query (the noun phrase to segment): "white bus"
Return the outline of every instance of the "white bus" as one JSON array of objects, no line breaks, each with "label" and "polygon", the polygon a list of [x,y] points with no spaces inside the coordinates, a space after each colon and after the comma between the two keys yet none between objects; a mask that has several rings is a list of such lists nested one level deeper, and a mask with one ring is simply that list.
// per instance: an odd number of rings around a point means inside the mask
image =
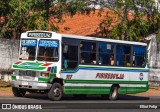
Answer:
[{"label": "white bus", "polygon": [[84,97],[89,94],[95,94],[105,96],[109,96],[109,100],[115,100],[118,98],[118,94],[133,94],[147,91],[149,87],[148,84],[148,74],[149,70],[147,66],[147,45],[146,43],[127,41],[118,40],[92,37],[60,34],[54,32],[46,31],[28,31],[21,34],[19,53],[18,61],[12,65],[12,69],[14,69],[12,76],[12,82],[11,80],[13,95],[20,97],[24,96],[26,92],[31,92],[46,93],[51,100],[60,100],[64,94],[72,94],[75,96],[82,96]]}]

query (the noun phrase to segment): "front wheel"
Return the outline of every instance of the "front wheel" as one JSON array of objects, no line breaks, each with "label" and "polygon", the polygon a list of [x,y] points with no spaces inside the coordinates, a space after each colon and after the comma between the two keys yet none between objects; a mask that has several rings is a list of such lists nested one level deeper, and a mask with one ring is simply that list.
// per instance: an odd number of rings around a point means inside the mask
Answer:
[{"label": "front wheel", "polygon": [[19,97],[21,97],[25,96],[26,92],[25,90],[15,87],[12,87],[12,91],[14,95],[14,96]]},{"label": "front wheel", "polygon": [[63,92],[62,85],[58,83],[54,83],[51,88],[49,92],[48,91],[48,96],[51,100],[56,101],[62,100],[61,99],[63,95]]},{"label": "front wheel", "polygon": [[111,87],[111,88],[109,96],[109,99],[112,100],[117,100],[118,96],[118,89],[120,89],[116,86],[115,86]]}]

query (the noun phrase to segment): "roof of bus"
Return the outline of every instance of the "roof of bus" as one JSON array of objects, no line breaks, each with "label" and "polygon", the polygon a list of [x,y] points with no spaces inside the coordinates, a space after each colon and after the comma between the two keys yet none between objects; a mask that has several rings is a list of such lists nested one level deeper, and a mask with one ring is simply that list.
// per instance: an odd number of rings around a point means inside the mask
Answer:
[{"label": "roof of bus", "polygon": [[66,34],[62,34],[62,37],[74,38],[88,40],[93,40],[100,41],[111,42],[116,43],[129,44],[138,45],[147,46],[147,43],[140,42],[130,41],[120,40],[112,39],[102,38],[96,37],[82,36],[72,35]]},{"label": "roof of bus", "polygon": [[48,32],[62,35],[62,37],[74,38],[79,39],[80,39],[84,40],[82,39],[87,40],[92,40],[96,41],[94,40],[99,41],[109,42],[118,43],[127,44],[138,45],[147,46],[147,43],[139,42],[131,41],[119,40],[113,39],[101,38],[97,37],[83,36],[74,35],[68,34],[63,34],[50,31],[36,30],[32,30],[34,31],[28,31],[24,33],[33,32]]}]

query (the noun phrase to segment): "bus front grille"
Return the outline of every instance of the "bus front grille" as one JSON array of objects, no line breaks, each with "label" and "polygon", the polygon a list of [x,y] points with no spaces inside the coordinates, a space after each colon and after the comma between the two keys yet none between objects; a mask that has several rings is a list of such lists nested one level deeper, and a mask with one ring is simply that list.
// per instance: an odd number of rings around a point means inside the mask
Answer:
[{"label": "bus front grille", "polygon": [[36,71],[29,71],[19,70],[19,73],[20,79],[25,80],[35,80],[36,75]]}]

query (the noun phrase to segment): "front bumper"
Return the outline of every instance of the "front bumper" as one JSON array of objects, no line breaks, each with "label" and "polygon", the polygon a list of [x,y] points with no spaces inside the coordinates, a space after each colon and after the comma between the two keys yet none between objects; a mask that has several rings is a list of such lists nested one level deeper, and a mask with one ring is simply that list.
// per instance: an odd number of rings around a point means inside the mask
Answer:
[{"label": "front bumper", "polygon": [[31,81],[16,80],[12,80],[11,83],[12,87],[15,87],[28,89],[41,90],[47,90],[51,88],[52,84],[41,82],[43,83]]}]

